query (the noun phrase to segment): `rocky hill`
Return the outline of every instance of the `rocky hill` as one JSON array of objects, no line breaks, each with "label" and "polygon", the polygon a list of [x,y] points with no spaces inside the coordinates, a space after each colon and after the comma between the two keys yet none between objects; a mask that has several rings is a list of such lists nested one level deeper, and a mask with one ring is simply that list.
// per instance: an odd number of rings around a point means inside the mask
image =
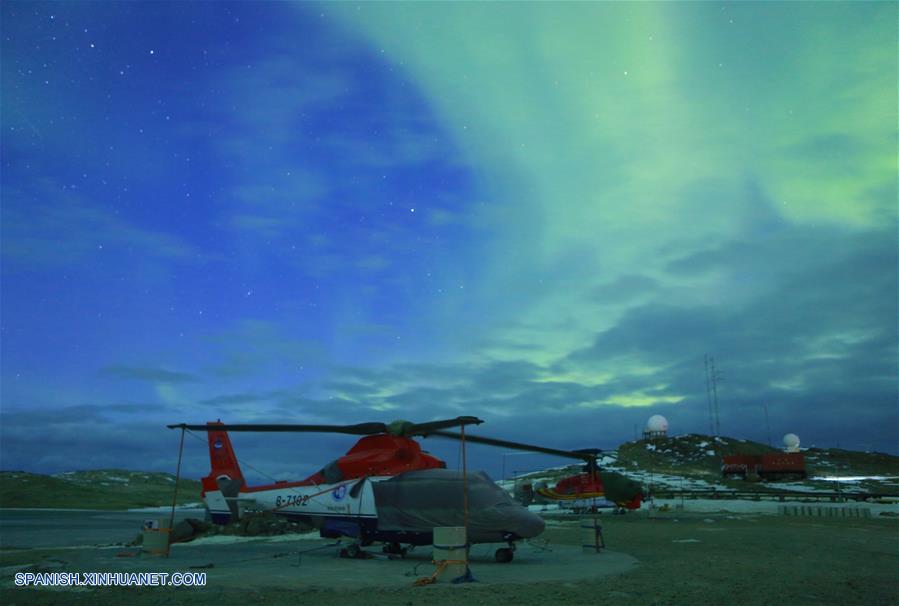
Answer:
[{"label": "rocky hill", "polygon": [[[736,454],[758,455],[779,450],[761,443],[722,436],[716,437],[699,434],[688,435],[638,440],[622,444],[617,450],[604,453],[600,461],[600,468],[620,472],[645,484],[651,484],[656,488],[699,490],[709,489],[751,491],[789,490],[806,491],[834,491],[839,490],[897,494],[899,490],[899,457],[882,453],[815,448],[804,449],[808,479],[800,482],[751,482],[721,478],[721,457]],[[525,474],[522,478],[550,484],[564,477],[580,471],[579,464]]]},{"label": "rocky hill", "polygon": [[[768,491],[774,490],[819,491],[861,491],[875,493],[899,494],[899,457],[888,454],[817,448],[804,449],[808,478],[800,482],[751,482],[721,478],[721,457],[732,454],[760,454],[777,450],[764,444],[734,438],[689,434],[681,436],[626,442],[615,451],[605,452],[599,462],[602,469],[620,472],[635,480],[657,489]],[[110,509],[122,509],[171,505],[174,479],[172,474],[118,470],[68,472],[51,476],[20,472],[0,472],[0,507]],[[519,477],[548,484],[581,471],[581,465],[569,465],[530,473]],[[193,480],[182,480],[179,486],[179,505],[200,502],[200,482]],[[500,482],[511,491],[517,481]]]},{"label": "rocky hill", "polygon": [[[102,470],[67,472],[50,476],[19,471],[0,471],[0,508],[65,508],[121,510],[122,509],[171,505],[175,480],[173,474],[153,472],[138,472],[112,469]],[[196,503],[200,500],[200,485],[198,481],[181,479],[178,488],[178,504]]]},{"label": "rocky hill", "polygon": [[755,483],[738,480],[723,480],[720,473],[722,457],[739,454],[754,455],[779,451],[763,443],[721,436],[715,437],[698,434],[640,440],[623,444],[617,450],[617,457],[612,467],[625,472],[630,471],[645,478],[647,473],[657,477],[657,483],[672,485],[672,479],[683,478],[689,488],[705,484],[725,489],[756,490],[783,489],[813,491],[854,490],[872,492],[899,493],[899,457],[883,453],[850,451],[841,449],[813,448],[803,449],[808,477],[803,482],[767,482]]}]

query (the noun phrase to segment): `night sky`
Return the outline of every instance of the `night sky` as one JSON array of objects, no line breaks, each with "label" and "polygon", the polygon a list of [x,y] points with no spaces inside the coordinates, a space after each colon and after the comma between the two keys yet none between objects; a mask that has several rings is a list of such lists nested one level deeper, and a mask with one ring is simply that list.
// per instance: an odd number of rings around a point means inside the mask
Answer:
[{"label": "night sky", "polygon": [[[231,422],[350,423],[478,415],[481,434],[566,448],[613,447],[632,438],[652,413],[667,416],[673,434],[710,432],[703,355],[716,359],[721,433],[766,442],[765,404],[775,445],[788,430],[810,445],[897,453],[897,76],[895,3],[373,3],[3,2],[2,9],[2,375],[0,468],[44,472],[109,467],[174,471],[179,436],[166,423]],[[291,479],[310,474],[354,444],[349,435],[234,436],[238,456],[261,473]],[[475,447],[471,462],[492,474],[562,464],[563,460]],[[208,469],[204,443],[188,437],[185,470],[196,478]],[[431,438],[424,447],[456,466],[459,446]]]}]

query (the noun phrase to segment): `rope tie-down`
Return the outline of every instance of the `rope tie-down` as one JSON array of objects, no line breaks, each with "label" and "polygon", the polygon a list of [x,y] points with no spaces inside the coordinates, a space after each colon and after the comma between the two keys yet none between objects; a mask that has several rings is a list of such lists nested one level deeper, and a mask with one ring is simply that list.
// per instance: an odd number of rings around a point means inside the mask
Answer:
[{"label": "rope tie-down", "polygon": [[[478,580],[472,575],[469,565],[469,552],[470,544],[468,540],[469,532],[469,504],[466,451],[465,444],[465,424],[460,425],[460,449],[463,486],[462,496],[463,524],[462,528],[449,527],[435,528],[434,544],[435,552],[439,546],[441,554],[454,555],[446,552],[464,550],[462,554],[464,559],[435,559],[431,561],[437,566],[434,573],[428,577],[419,578],[414,582],[414,586],[422,586],[434,583],[449,565],[464,566],[464,573],[451,581],[455,584],[466,582],[474,582]],[[454,531],[462,530],[461,544],[447,544],[442,540],[438,542],[437,531]]]},{"label": "rope tie-down", "polygon": [[418,578],[414,583],[415,586],[422,586],[435,583],[440,575],[445,571],[448,566],[453,565],[465,565],[465,573],[458,577],[454,578],[451,582],[455,584],[466,582],[476,582],[477,580],[472,574],[467,560],[433,560],[432,563],[436,565],[435,571],[430,576]]}]

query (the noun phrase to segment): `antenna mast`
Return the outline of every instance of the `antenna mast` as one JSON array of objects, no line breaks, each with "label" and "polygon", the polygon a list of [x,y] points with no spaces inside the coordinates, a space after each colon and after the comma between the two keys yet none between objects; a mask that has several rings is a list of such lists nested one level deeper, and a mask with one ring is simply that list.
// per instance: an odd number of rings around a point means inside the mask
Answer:
[{"label": "antenna mast", "polygon": [[710,425],[709,430],[709,435],[715,435],[713,412],[713,407],[711,391],[710,371],[709,364],[710,357],[705,353],[704,358],[705,374],[707,398],[708,402],[709,422]]},{"label": "antenna mast", "polygon": [[710,374],[712,393],[714,404],[715,430],[715,435],[720,437],[720,422],[717,391],[717,382],[721,377],[715,365],[715,361],[713,356],[709,356],[709,360]]}]

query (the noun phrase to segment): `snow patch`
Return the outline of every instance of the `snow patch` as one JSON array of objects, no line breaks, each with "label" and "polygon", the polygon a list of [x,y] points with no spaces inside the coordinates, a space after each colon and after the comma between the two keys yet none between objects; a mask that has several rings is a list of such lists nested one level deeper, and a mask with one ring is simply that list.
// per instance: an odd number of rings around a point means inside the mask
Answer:
[{"label": "snow patch", "polygon": [[894,480],[899,479],[899,476],[816,476],[810,479],[814,480],[840,482],[857,482],[867,480],[877,480],[881,481],[886,480]]},{"label": "snow patch", "polygon": [[[669,512],[677,511],[677,507],[682,506],[682,512],[713,513],[726,513],[768,515],[779,515],[779,505],[797,504],[797,502],[785,503],[774,500],[761,500],[757,501],[737,499],[682,499],[678,498],[666,499],[654,498],[652,503],[644,502],[640,511],[649,511],[654,504],[656,512],[662,507],[666,505]],[[874,519],[880,518],[880,512],[894,512],[899,513],[899,503],[838,503],[816,502],[808,504],[817,508],[849,508],[870,509]]]}]

